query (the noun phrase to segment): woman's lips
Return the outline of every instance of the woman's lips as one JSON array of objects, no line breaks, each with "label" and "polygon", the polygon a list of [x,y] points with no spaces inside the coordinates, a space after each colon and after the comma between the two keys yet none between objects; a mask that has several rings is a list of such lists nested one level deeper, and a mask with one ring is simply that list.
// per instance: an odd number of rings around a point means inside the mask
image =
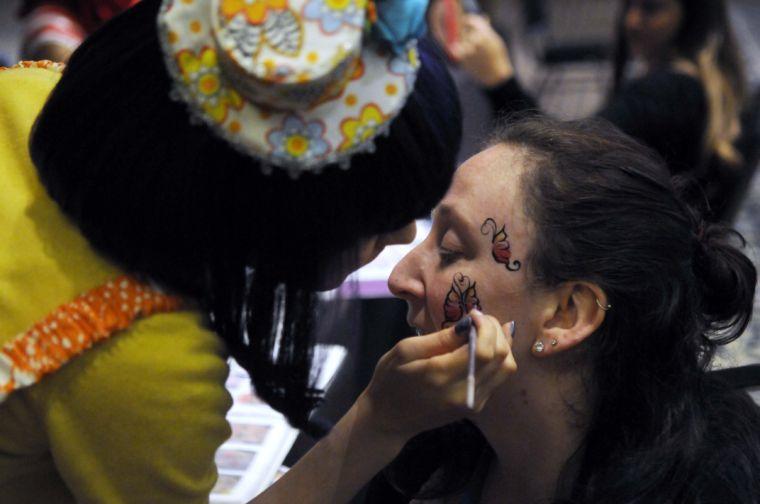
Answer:
[{"label": "woman's lips", "polygon": [[434,332],[438,330],[434,324],[429,320],[425,317],[421,317],[422,312],[418,312],[415,317],[410,314],[407,318],[407,324],[418,332],[418,334],[428,334]]},{"label": "woman's lips", "polygon": [[410,305],[408,305],[406,320],[407,324],[419,332],[424,325],[419,319],[420,313],[421,315],[421,310],[416,310]]},{"label": "woman's lips", "polygon": [[416,317],[412,315],[411,310],[410,308],[409,310],[406,319],[407,324],[411,327],[418,329],[418,327],[416,321],[415,322]]}]

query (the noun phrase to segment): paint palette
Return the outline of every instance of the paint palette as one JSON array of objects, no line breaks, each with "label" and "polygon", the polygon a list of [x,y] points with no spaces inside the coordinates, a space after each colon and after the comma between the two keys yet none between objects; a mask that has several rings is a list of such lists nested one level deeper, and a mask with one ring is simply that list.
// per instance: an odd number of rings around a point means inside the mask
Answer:
[{"label": "paint palette", "polygon": [[[215,456],[219,477],[210,497],[211,504],[233,504],[246,503],[269,486],[287,471],[281,464],[298,436],[298,431],[290,426],[282,415],[271,408],[252,393],[248,373],[234,361],[230,361],[230,373],[225,385],[233,398],[233,405],[227,415],[232,431],[230,439],[219,448]],[[315,354],[315,365],[321,370],[316,384],[318,388],[327,389],[346,356],[346,348],[335,345],[318,345]]]}]

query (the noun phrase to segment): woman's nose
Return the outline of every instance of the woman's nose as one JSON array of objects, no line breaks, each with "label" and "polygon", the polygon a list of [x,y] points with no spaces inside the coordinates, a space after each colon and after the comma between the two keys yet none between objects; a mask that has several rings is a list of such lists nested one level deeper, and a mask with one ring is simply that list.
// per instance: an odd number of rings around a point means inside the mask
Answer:
[{"label": "woman's nose", "polygon": [[393,295],[407,301],[411,301],[424,298],[425,293],[424,284],[422,277],[423,267],[420,249],[423,245],[419,245],[405,256],[395,267],[391,273],[388,282],[389,289]]},{"label": "woman's nose", "polygon": [[384,245],[391,245],[408,244],[413,242],[416,236],[417,229],[414,220],[405,226],[395,231],[386,234],[383,239]]}]

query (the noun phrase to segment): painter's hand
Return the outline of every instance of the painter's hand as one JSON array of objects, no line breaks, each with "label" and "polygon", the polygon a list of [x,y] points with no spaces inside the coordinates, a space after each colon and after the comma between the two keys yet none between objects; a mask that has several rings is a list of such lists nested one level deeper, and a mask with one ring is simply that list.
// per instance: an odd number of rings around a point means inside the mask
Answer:
[{"label": "painter's hand", "polygon": [[[404,339],[381,358],[370,383],[357,401],[363,418],[371,424],[371,428],[389,438],[403,443],[419,432],[437,427],[473,414],[466,406],[466,380],[468,368],[467,329],[460,335],[452,327],[432,334]],[[512,336],[509,323],[502,327],[495,318],[473,310],[470,314],[477,329],[475,413],[481,410],[495,389],[518,369],[511,351]]]}]

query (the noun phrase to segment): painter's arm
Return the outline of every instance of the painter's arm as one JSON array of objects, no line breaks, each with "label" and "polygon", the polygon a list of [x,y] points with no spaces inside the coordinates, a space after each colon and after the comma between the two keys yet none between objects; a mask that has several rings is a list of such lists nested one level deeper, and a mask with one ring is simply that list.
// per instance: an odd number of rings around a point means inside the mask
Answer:
[{"label": "painter's arm", "polygon": [[496,319],[477,313],[472,316],[478,331],[476,363],[483,372],[478,374],[475,412],[466,409],[467,339],[450,328],[430,335],[408,338],[400,342],[379,361],[370,384],[352,407],[327,436],[318,443],[284,476],[265,492],[253,500],[251,504],[338,504],[349,501],[372,477],[392,461],[409,438],[422,431],[443,425],[480,411],[494,390],[517,369],[510,350],[511,337],[506,335]]}]

